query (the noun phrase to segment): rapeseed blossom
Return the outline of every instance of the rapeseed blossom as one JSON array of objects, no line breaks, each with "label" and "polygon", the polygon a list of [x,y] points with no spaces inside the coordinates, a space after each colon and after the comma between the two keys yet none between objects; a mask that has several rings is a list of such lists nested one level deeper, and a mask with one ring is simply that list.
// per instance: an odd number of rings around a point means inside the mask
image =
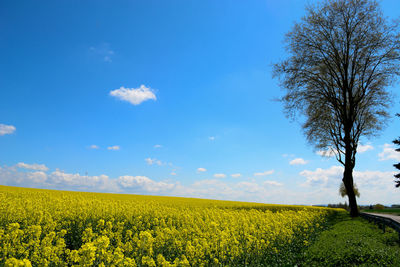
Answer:
[{"label": "rapeseed blossom", "polygon": [[299,206],[273,205],[251,203],[168,197],[72,192],[18,188],[0,186],[0,265],[11,266],[176,266],[229,266],[266,265],[276,262],[280,255],[299,246],[308,245],[308,239],[324,222],[333,209]]}]

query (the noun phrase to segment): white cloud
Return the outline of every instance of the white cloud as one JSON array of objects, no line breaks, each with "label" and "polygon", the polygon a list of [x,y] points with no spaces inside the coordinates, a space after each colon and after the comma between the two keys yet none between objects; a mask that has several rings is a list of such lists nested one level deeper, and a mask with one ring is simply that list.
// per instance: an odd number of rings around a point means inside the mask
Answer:
[{"label": "white cloud", "polygon": [[239,173],[234,173],[236,174],[231,174],[231,177],[236,178],[242,177],[241,176],[241,174]]},{"label": "white cloud", "polygon": [[242,190],[246,192],[253,193],[259,192],[264,190],[263,189],[259,184],[252,182],[242,181],[243,182],[239,182],[236,186]]},{"label": "white cloud", "polygon": [[265,180],[263,184],[265,185],[276,186],[283,186],[283,184],[276,181],[269,180]]},{"label": "white cloud", "polygon": [[301,158],[296,158],[292,160],[288,163],[291,165],[304,165],[308,163],[309,162]]},{"label": "white cloud", "polygon": [[43,171],[32,171],[32,168],[27,169],[31,171],[20,171],[21,166],[26,166],[19,164],[11,167],[0,167],[0,184],[5,185],[44,188],[53,189],[85,191],[104,192],[140,193],[158,193],[167,194],[170,190],[178,185],[177,183],[157,182],[145,176],[121,176],[115,179],[111,179],[106,175],[90,176],[77,173],[67,173],[58,169],[50,173]]},{"label": "white cloud", "polygon": [[[0,184],[5,185],[53,189],[83,191],[141,194],[176,196],[192,197],[255,202],[277,204],[318,204],[337,203],[345,200],[338,195],[338,189],[341,182],[343,167],[335,166],[325,169],[306,170],[300,173],[300,177],[305,181],[305,186],[300,186],[296,183],[283,184],[275,180],[260,180],[254,179],[246,181],[239,181],[231,179],[210,179],[202,180],[183,186],[179,182],[163,181],[158,181],[142,175],[127,175],[111,178],[106,175],[99,175],[91,176],[57,170],[52,172],[28,169],[22,170],[17,164],[10,167],[0,165]],[[386,172],[370,170],[365,171],[354,171],[354,180],[360,190],[361,196],[358,200],[359,204],[372,204],[376,203],[391,204],[398,202],[398,192],[393,183],[395,172]]]},{"label": "white cloud", "polygon": [[93,149],[99,149],[99,146],[95,145],[92,145],[88,148]]},{"label": "white cloud", "polygon": [[145,160],[148,165],[151,165],[156,164],[160,166],[163,164],[160,160],[158,160],[155,158],[151,159],[153,158],[146,158]]},{"label": "white cloud", "polygon": [[106,148],[109,150],[120,150],[120,146],[116,145],[114,146],[110,146]]},{"label": "white cloud", "polygon": [[166,190],[170,190],[176,185],[172,184],[163,182],[156,182],[145,176],[120,176],[117,181],[123,188],[131,188],[140,190],[144,190],[151,193],[152,192],[158,192]]},{"label": "white cloud", "polygon": [[215,137],[214,136],[210,136],[208,139],[212,141],[216,140],[215,139]]},{"label": "white cloud", "polygon": [[16,163],[16,167],[30,170],[45,171],[49,170],[48,169],[44,164],[35,164],[37,163],[32,164],[28,164],[21,162],[17,164]]},{"label": "white cloud", "polygon": [[365,145],[358,144],[357,151],[359,153],[363,153],[369,150],[373,150],[374,148],[373,146],[369,144]]},{"label": "white cloud", "polygon": [[121,100],[127,101],[134,105],[138,105],[145,101],[150,100],[150,99],[155,100],[157,99],[155,94],[154,94],[153,90],[143,85],[142,85],[138,88],[127,88],[123,87],[123,86],[118,89],[110,91],[110,95],[115,97]]},{"label": "white cloud", "polygon": [[43,171],[38,171],[34,172],[31,172],[26,174],[29,180],[30,180],[34,183],[41,184],[39,183],[44,183],[47,179],[47,174]]},{"label": "white cloud", "polygon": [[328,169],[317,168],[315,171],[305,170],[304,170],[299,174],[302,176],[306,177],[306,182],[302,184],[305,186],[324,186],[328,185],[328,181],[341,181],[341,180],[343,176],[343,167],[341,166],[333,166]]},{"label": "white cloud", "polygon": [[[328,149],[324,150],[320,150],[315,153],[321,156],[331,158],[329,157],[334,157],[337,153],[336,149],[332,148],[334,147],[329,147]],[[369,144],[365,145],[359,144],[358,143],[357,152],[361,154],[362,153],[366,152],[366,151],[374,149],[375,148],[371,145]]]},{"label": "white cloud", "polygon": [[225,178],[226,176],[226,174],[218,173],[213,175],[215,176],[213,177],[218,178]]},{"label": "white cloud", "polygon": [[11,134],[15,132],[16,131],[16,127],[12,125],[10,125],[0,124],[0,136],[2,136],[7,134]]},{"label": "white cloud", "polygon": [[63,186],[64,185],[70,187],[94,188],[99,187],[105,189],[105,187],[109,182],[109,178],[107,175],[91,176],[85,175],[81,175],[78,173],[73,174],[62,171],[57,169],[57,170],[48,175],[48,177],[52,184]]},{"label": "white cloud", "polygon": [[158,144],[154,145],[154,148],[162,148],[162,145]]},{"label": "white cloud", "polygon": [[[395,188],[394,179],[395,171],[370,171],[372,170],[359,171],[355,170],[353,173],[353,178],[358,187],[361,196],[358,201],[359,204],[374,204],[378,203],[391,204],[398,202],[398,189]],[[343,175],[343,166],[331,166],[330,168],[326,169],[319,168],[314,171],[305,170],[299,173],[307,179],[302,185],[309,189],[313,190],[313,198],[317,199],[317,198],[321,199],[320,203],[335,203],[336,198],[336,202],[343,201],[343,199],[338,197],[339,195],[338,191]]]},{"label": "white cloud", "polygon": [[392,144],[384,144],[382,152],[378,154],[379,158],[380,161],[389,160],[391,160],[400,161],[400,152],[397,152]]},{"label": "white cloud", "polygon": [[172,172],[169,174],[175,176],[177,174],[174,172]]},{"label": "white cloud", "polygon": [[201,167],[197,169],[198,174],[199,173],[201,172],[205,172],[208,170],[204,168],[202,168]]},{"label": "white cloud", "polygon": [[270,170],[266,171],[257,173],[254,173],[254,176],[266,176],[270,175],[274,173],[274,170]]}]

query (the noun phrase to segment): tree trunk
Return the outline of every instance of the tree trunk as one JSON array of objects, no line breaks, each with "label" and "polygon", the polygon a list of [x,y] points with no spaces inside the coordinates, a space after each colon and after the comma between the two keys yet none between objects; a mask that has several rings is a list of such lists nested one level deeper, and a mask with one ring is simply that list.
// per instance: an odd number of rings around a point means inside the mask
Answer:
[{"label": "tree trunk", "polygon": [[356,217],[359,215],[357,203],[356,198],[354,191],[353,180],[353,172],[354,164],[352,160],[352,147],[349,143],[346,147],[345,162],[343,180],[342,180],[345,186],[349,201],[350,213],[351,217]]}]

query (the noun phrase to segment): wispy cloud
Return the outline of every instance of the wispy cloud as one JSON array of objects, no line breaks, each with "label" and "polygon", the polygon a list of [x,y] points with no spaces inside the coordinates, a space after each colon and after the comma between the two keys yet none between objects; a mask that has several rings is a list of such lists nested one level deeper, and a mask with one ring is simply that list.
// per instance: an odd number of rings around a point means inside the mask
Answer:
[{"label": "wispy cloud", "polygon": [[157,100],[156,96],[154,92],[151,88],[144,86],[146,85],[142,85],[138,88],[127,88],[123,87],[123,86],[118,89],[110,91],[110,95],[115,97],[121,100],[126,101],[134,105],[138,105],[145,101],[150,100]]},{"label": "wispy cloud", "polygon": [[112,146],[107,147],[108,150],[120,150],[120,146],[116,145]]},{"label": "wispy cloud", "polygon": [[266,176],[270,175],[274,173],[274,170],[269,170],[262,172],[254,173],[254,176]]},{"label": "wispy cloud", "polygon": [[304,165],[308,163],[309,162],[301,158],[296,158],[292,160],[288,163],[291,165]]},{"label": "wispy cloud", "polygon": [[213,175],[215,176],[213,177],[218,178],[225,178],[226,176],[226,174],[218,173]]},{"label": "wispy cloud", "polygon": [[234,173],[236,174],[231,174],[231,177],[236,178],[238,178],[242,176],[240,173]]},{"label": "wispy cloud", "polygon": [[156,164],[160,166],[163,164],[162,161],[158,160],[155,158],[146,158],[145,160],[148,165],[151,165]]},{"label": "wispy cloud", "polygon": [[93,149],[99,149],[99,146],[95,145],[92,145],[88,148]]},{"label": "wispy cloud", "polygon": [[0,136],[2,136],[7,134],[11,134],[15,132],[16,131],[16,127],[12,125],[10,125],[0,124]]},{"label": "wispy cloud", "polygon": [[198,174],[199,173],[201,172],[205,172],[208,170],[206,169],[201,167],[197,169]]},{"label": "wispy cloud", "polygon": [[16,163],[16,167],[30,170],[47,171],[49,169],[43,164],[39,164],[33,163],[35,164],[29,164],[21,162],[17,164]]},{"label": "wispy cloud", "polygon": [[98,57],[99,57],[105,62],[111,63],[112,61],[112,57],[114,56],[115,52],[111,49],[109,44],[105,43],[95,46],[91,46],[89,49],[90,52]]},{"label": "wispy cloud", "polygon": [[210,140],[213,141],[217,138],[215,136],[211,136],[207,138]]},{"label": "wispy cloud", "polygon": [[283,184],[279,182],[270,180],[267,180],[262,184],[272,186],[283,186]]},{"label": "wispy cloud", "polygon": [[378,155],[380,161],[389,160],[393,160],[400,161],[400,152],[397,152],[392,144],[384,144],[383,149],[384,150],[380,153]]},{"label": "wispy cloud", "polygon": [[155,144],[157,145],[154,145],[154,148],[158,149],[156,148],[162,148],[163,146],[159,144]]}]

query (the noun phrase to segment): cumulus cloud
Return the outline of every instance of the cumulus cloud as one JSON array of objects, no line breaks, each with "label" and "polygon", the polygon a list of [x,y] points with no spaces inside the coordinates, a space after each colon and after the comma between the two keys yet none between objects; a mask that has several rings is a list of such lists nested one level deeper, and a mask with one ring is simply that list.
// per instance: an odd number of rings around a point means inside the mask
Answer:
[{"label": "cumulus cloud", "polygon": [[254,173],[254,176],[266,176],[270,175],[274,173],[274,170],[269,170],[262,172]]},{"label": "cumulus cloud", "polygon": [[[361,204],[372,204],[377,203],[392,204],[398,202],[398,189],[395,188],[394,179],[395,171],[387,171],[367,170],[361,171],[355,170],[353,173],[353,178],[358,187],[359,191],[361,195],[358,202]],[[306,178],[306,180],[302,185],[312,190],[313,198],[325,199],[325,203],[333,203],[333,200],[339,196],[338,191],[339,186],[342,180],[344,170],[342,166],[331,166],[330,168],[324,169],[319,168],[314,171],[305,170],[299,174]],[[336,201],[343,201],[341,198]]]},{"label": "cumulus cloud", "polygon": [[231,177],[236,178],[242,177],[241,176],[241,174],[239,173],[234,173],[236,174],[231,174]]},{"label": "cumulus cloud", "polygon": [[0,124],[0,136],[2,136],[7,134],[11,134],[15,132],[16,131],[16,127],[12,125],[10,125]]},{"label": "cumulus cloud", "polygon": [[357,151],[359,153],[363,153],[369,150],[373,150],[374,148],[373,146],[369,144],[365,145],[358,144]]},{"label": "cumulus cloud", "polygon": [[308,163],[309,162],[301,158],[296,158],[292,160],[288,163],[291,165],[304,165]]},{"label": "cumulus cloud", "polygon": [[173,184],[162,182],[156,182],[149,178],[145,176],[120,176],[117,181],[123,188],[129,188],[141,190],[144,190],[151,193],[154,192],[158,192],[166,190],[170,190],[174,188],[175,185]]},{"label": "cumulus cloud", "polygon": [[226,176],[226,174],[218,173],[213,175],[215,176],[213,177],[218,178],[225,178]]},{"label": "cumulus cloud", "polygon": [[160,166],[163,164],[160,160],[158,160],[155,158],[151,159],[153,158],[146,158],[145,160],[148,165],[151,165],[156,164]]},{"label": "cumulus cloud", "polygon": [[[68,173],[57,169],[52,172],[47,172],[48,169],[38,167],[33,164],[27,166],[28,168],[24,165],[19,163],[17,165],[9,167],[0,167],[0,184],[5,185],[54,189],[81,191],[124,193],[142,193],[146,194],[159,193],[165,194],[178,185],[179,184],[159,181],[155,181],[145,176],[120,176],[117,178],[111,178],[106,175],[95,175],[97,176],[82,175],[78,173]],[[20,171],[21,167],[29,171]],[[43,169],[43,171],[36,171],[39,169]]]},{"label": "cumulus cloud", "polygon": [[[329,149],[324,150],[320,150],[316,152],[319,155],[325,157],[334,157],[337,153],[337,151],[332,147],[327,148]],[[371,145],[369,144],[365,145],[359,144],[358,143],[357,152],[361,154],[362,153],[366,152],[366,151],[374,149],[375,148]]]},{"label": "cumulus cloud", "polygon": [[[288,184],[284,185],[280,182],[271,180],[257,180],[239,181],[231,179],[205,179],[186,185],[182,185],[178,182],[167,181],[163,180],[159,181],[143,175],[127,175],[111,178],[106,175],[84,175],[57,170],[53,172],[22,168],[17,164],[11,167],[5,166],[0,166],[0,184],[5,185],[54,189],[81,191],[141,194],[179,196],[231,200],[284,204],[319,204],[336,203],[343,200],[337,192],[341,181],[343,168],[339,166],[333,166],[326,169],[306,170],[300,173],[300,177],[306,181],[306,186],[300,186]],[[393,178],[394,172],[387,172],[368,170],[366,171],[354,171],[354,178],[359,188],[361,194],[359,204],[377,203],[390,204],[398,202],[398,190],[394,185]]]},{"label": "cumulus cloud", "polygon": [[206,169],[201,167],[197,169],[198,174],[199,173],[201,172],[205,172],[208,170]]},{"label": "cumulus cloud", "polygon": [[400,161],[400,152],[397,152],[392,144],[384,144],[382,152],[378,154],[379,160],[382,161],[387,160],[391,160]]},{"label": "cumulus cloud", "polygon": [[48,170],[48,166],[47,168],[44,164],[35,164],[37,163],[32,164],[28,164],[21,162],[17,164],[16,163],[16,167],[30,170],[47,171]]},{"label": "cumulus cloud", "polygon": [[265,185],[274,186],[283,186],[283,184],[276,181],[269,180],[265,180],[263,184]]},{"label": "cumulus cloud", "polygon": [[106,148],[109,150],[120,150],[120,146],[116,145],[114,146],[110,146]]},{"label": "cumulus cloud", "polygon": [[341,181],[341,179],[343,175],[343,167],[341,166],[333,166],[328,169],[317,168],[315,171],[305,170],[301,172],[300,171],[300,175],[306,178],[306,182],[302,184],[304,185],[302,186],[324,186],[328,185],[328,181]]},{"label": "cumulus cloud", "polygon": [[110,95],[115,97],[121,100],[126,101],[134,105],[138,105],[145,101],[150,100],[155,100],[157,99],[155,94],[151,88],[144,86],[146,85],[142,85],[138,88],[127,88],[123,87],[123,86],[118,89],[110,91]]}]

